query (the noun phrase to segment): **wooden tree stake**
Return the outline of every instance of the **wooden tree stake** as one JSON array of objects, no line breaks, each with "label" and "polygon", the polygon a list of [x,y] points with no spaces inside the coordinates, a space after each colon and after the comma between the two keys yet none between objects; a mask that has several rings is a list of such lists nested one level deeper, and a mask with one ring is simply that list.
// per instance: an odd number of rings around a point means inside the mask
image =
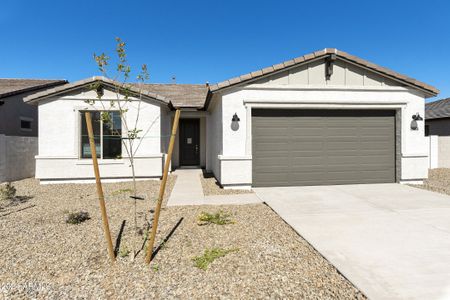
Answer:
[{"label": "wooden tree stake", "polygon": [[151,234],[147,246],[147,251],[145,260],[146,264],[150,263],[152,258],[153,250],[157,229],[160,213],[161,208],[163,200],[168,174],[170,164],[176,136],[181,111],[178,108],[175,113],[174,121],[171,134],[167,156],[165,163],[162,181],[160,187],[159,194],[156,206],[155,213],[153,221]]},{"label": "wooden tree stake", "polygon": [[100,207],[103,224],[104,233],[108,246],[108,250],[109,256],[112,262],[115,263],[115,258],[109,225],[106,209],[103,191],[100,176],[97,158],[95,142],[93,131],[91,116],[91,112],[85,112],[85,116],[88,133],[91,152],[93,162],[93,166],[96,179],[96,184]]}]

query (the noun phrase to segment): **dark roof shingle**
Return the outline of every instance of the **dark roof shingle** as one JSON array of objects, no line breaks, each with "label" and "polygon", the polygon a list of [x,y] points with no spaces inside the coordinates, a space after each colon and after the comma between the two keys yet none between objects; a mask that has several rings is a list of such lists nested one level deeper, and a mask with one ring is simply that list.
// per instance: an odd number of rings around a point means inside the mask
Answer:
[{"label": "dark roof shingle", "polygon": [[166,97],[171,100],[173,107],[198,108],[203,108],[207,95],[208,91],[208,87],[206,85],[194,84],[144,84],[143,88],[149,91]]},{"label": "dark roof shingle", "polygon": [[425,119],[432,119],[445,118],[450,117],[450,98],[445,98],[447,99],[443,99],[427,103],[426,102],[425,109]]},{"label": "dark roof shingle", "polygon": [[0,98],[4,98],[18,94],[28,92],[35,90],[47,88],[67,83],[67,80],[57,80],[35,79],[14,79],[4,78],[0,80]]}]

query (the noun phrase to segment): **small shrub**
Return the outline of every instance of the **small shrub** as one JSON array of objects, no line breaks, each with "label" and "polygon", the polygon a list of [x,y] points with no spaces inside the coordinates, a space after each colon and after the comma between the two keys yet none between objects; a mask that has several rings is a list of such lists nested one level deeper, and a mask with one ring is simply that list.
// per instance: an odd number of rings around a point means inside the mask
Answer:
[{"label": "small shrub", "polygon": [[213,214],[206,212],[202,212],[198,215],[197,220],[197,224],[201,226],[210,224],[223,225],[229,224],[233,224],[235,222],[230,218],[230,214],[222,211],[219,211]]},{"label": "small shrub", "polygon": [[114,191],[110,194],[113,196],[115,196],[127,193],[131,193],[134,192],[130,189],[120,189],[115,191]]},{"label": "small shrub", "polygon": [[124,245],[125,246],[121,246],[119,251],[118,255],[123,258],[128,256],[129,255],[131,251]]},{"label": "small shrub", "polygon": [[81,211],[79,212],[69,213],[66,218],[66,223],[71,224],[79,224],[85,221],[90,219],[89,213],[87,212]]},{"label": "small shrub", "polygon": [[231,249],[213,248],[211,249],[206,249],[203,254],[203,255],[195,257],[192,259],[194,262],[194,266],[198,268],[203,270],[207,270],[208,267],[210,263],[211,263],[218,258],[226,256],[229,253],[233,252],[237,252],[239,249],[235,248]]},{"label": "small shrub", "polygon": [[0,188],[0,200],[13,200],[16,196],[16,189],[11,183],[7,183],[7,184]]},{"label": "small shrub", "polygon": [[152,266],[152,268],[154,272],[158,272],[159,270],[159,265],[155,264]]}]

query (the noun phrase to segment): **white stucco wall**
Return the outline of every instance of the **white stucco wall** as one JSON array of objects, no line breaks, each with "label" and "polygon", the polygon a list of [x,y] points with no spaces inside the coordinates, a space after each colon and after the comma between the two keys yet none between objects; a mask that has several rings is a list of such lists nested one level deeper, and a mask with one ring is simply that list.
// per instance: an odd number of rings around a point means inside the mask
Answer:
[{"label": "white stucco wall", "polygon": [[[116,94],[105,89],[103,100],[104,107],[99,100],[93,107],[85,103],[85,99],[95,99],[95,93],[91,91],[77,93],[39,102],[39,153],[36,157],[36,178],[46,180],[93,179],[93,174],[91,159],[80,159],[80,111],[96,109],[103,110],[110,107],[110,100],[116,100]],[[163,155],[164,148],[161,142],[161,136],[167,134],[167,130],[164,125],[167,121],[168,108],[155,102],[142,101],[140,105],[140,112],[139,121],[136,127],[144,131],[139,135],[146,137],[135,141],[135,148],[140,143],[135,155],[136,163],[136,177],[158,177],[162,175]],[[131,170],[125,149],[122,145],[122,159],[109,159],[99,160],[100,171],[102,178],[123,178],[131,176]],[[139,102],[136,98],[129,102],[122,102],[122,107],[129,110],[126,114],[128,124],[130,129],[134,128]],[[126,132],[124,124],[122,124],[122,135]]]},{"label": "white stucco wall", "polygon": [[216,95],[211,99],[211,103],[208,109],[209,113],[206,120],[206,139],[207,143],[206,158],[206,171],[213,172],[217,179],[221,182],[221,172],[220,168],[221,164],[218,158],[222,153],[222,149],[223,141],[222,139],[223,133],[222,129],[227,125],[223,124],[222,107],[222,98],[220,95]]},{"label": "white stucco wall", "polygon": [[[416,181],[427,177],[428,161],[428,151],[424,135],[424,122],[418,121],[419,130],[410,130],[411,116],[417,113],[424,117],[424,96],[412,89],[387,85],[367,87],[363,86],[341,86],[281,85],[261,86],[251,85],[239,89],[235,89],[222,94],[222,102],[218,104],[222,109],[223,126],[222,130],[223,138],[223,149],[222,154],[217,156],[220,167],[221,182],[224,186],[251,185],[252,170],[251,163],[251,108],[330,109],[386,109],[401,110],[401,177],[399,181]],[[240,127],[238,131],[233,131],[230,126],[233,113],[237,113],[240,119]]]}]

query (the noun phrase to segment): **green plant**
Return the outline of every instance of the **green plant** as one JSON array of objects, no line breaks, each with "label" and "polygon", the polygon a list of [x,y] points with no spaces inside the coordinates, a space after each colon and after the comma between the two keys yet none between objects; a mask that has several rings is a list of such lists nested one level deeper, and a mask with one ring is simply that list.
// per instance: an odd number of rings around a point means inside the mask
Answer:
[{"label": "green plant", "polygon": [[154,272],[158,272],[159,270],[159,265],[155,264],[152,266],[152,268]]},{"label": "green plant", "polygon": [[128,249],[126,245],[123,245],[122,247],[121,245],[118,255],[123,258],[128,256],[129,255],[131,251]]},{"label": "green plant", "polygon": [[213,248],[211,249],[206,249],[203,254],[203,255],[195,257],[192,259],[194,262],[194,266],[200,269],[205,270],[207,269],[210,263],[211,263],[218,258],[223,257],[232,252],[236,252],[240,250],[237,248],[228,249],[218,248]]},{"label": "green plant", "polygon": [[79,212],[69,213],[65,219],[66,223],[71,224],[79,224],[85,221],[90,219],[89,213],[87,212],[81,211]]},{"label": "green plant", "polygon": [[120,190],[113,191],[111,194],[112,196],[116,196],[124,193],[131,193],[134,191],[130,189],[118,189]]},{"label": "green plant", "polygon": [[[108,129],[110,135],[121,141],[124,152],[116,154],[116,159],[124,159],[128,160],[131,171],[132,183],[132,189],[122,190],[113,192],[111,196],[115,196],[125,193],[129,193],[134,200],[134,205],[133,209],[134,217],[134,231],[135,233],[132,245],[134,254],[136,255],[139,242],[137,208],[138,190],[136,180],[135,157],[144,139],[160,121],[160,116],[156,116],[151,122],[145,122],[141,121],[141,113],[143,98],[149,95],[145,89],[145,84],[150,78],[147,65],[143,64],[136,74],[132,70],[131,66],[128,61],[126,50],[126,43],[119,38],[116,38],[116,55],[115,59],[103,53],[93,55],[97,67],[103,77],[107,78],[110,82],[106,84],[100,81],[97,81],[90,85],[91,90],[95,92],[95,98],[84,100],[90,106],[90,110],[99,112],[101,121]],[[104,95],[104,87],[116,94],[116,97],[107,97],[107,99],[101,99]],[[111,113],[113,111],[119,112],[121,126],[116,126],[116,121]],[[115,66],[115,71],[110,70],[113,62]],[[136,82],[132,82],[133,75],[137,75],[135,78]],[[133,110],[131,114],[128,114],[129,108]]]},{"label": "green plant", "polygon": [[236,223],[230,218],[231,214],[222,211],[218,211],[218,212],[212,214],[207,212],[202,212],[198,215],[197,220],[197,224],[201,226],[210,224],[223,225]]},{"label": "green plant", "polygon": [[16,194],[16,189],[12,184],[8,182],[7,184],[0,188],[0,200],[12,200],[15,198]]}]

